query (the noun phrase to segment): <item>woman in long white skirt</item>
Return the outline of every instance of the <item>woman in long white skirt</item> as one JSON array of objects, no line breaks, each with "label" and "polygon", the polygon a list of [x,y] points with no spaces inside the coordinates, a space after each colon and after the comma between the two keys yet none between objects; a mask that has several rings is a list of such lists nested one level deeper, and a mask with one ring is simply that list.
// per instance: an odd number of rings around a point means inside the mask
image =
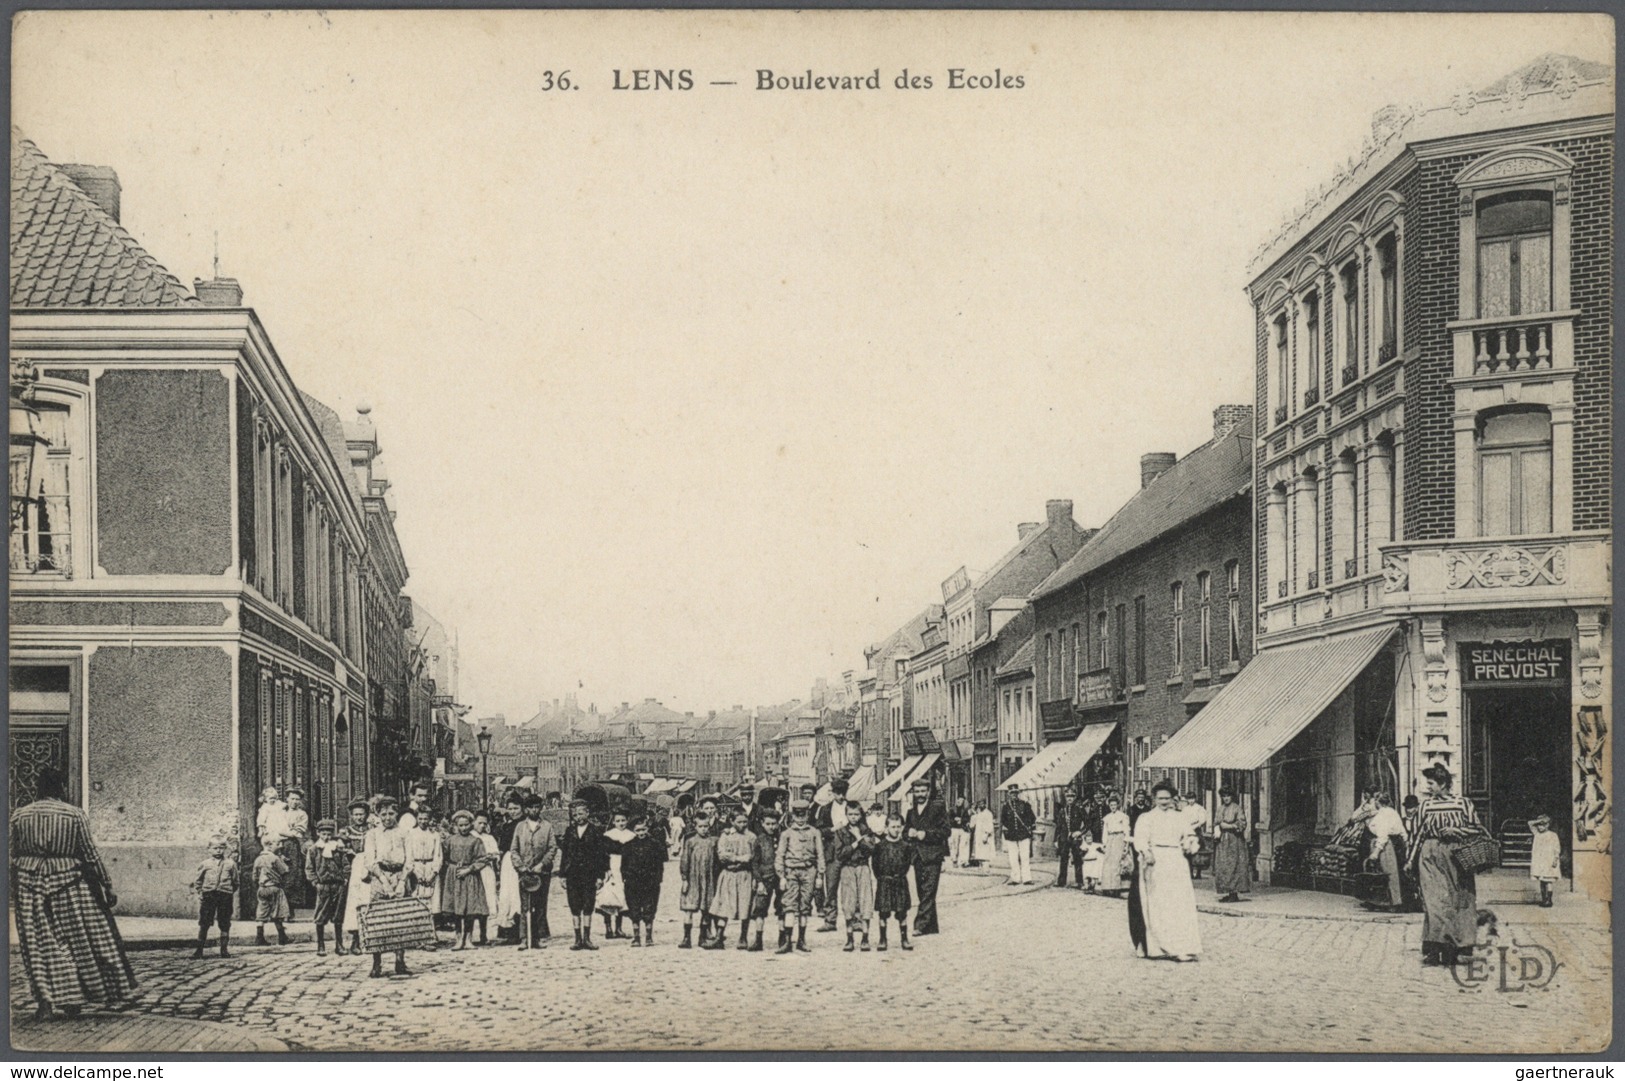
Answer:
[{"label": "woman in long white skirt", "polygon": [[1186,817],[1174,808],[1175,788],[1165,780],[1153,787],[1154,807],[1140,816],[1134,827],[1134,844],[1141,857],[1140,899],[1145,926],[1146,957],[1194,961],[1201,948],[1194,895],[1187,854],[1195,851],[1197,840]]}]

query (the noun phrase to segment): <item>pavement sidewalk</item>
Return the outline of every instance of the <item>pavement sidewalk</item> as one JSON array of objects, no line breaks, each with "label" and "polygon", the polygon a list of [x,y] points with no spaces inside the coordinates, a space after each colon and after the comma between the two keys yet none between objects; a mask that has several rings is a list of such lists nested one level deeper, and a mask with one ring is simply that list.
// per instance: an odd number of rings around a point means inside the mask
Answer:
[{"label": "pavement sidewalk", "polygon": [[46,1054],[155,1054],[167,1057],[180,1053],[239,1054],[246,1053],[285,1052],[290,1048],[282,1041],[239,1025],[129,1013],[87,1013],[75,1020],[35,1020],[30,1012],[11,1014],[10,1039],[12,1050]]},{"label": "pavement sidewalk", "polygon": [[[1371,911],[1363,908],[1355,898],[1336,894],[1256,884],[1240,903],[1219,903],[1210,877],[1194,881],[1198,911],[1228,917],[1258,917],[1378,923],[1420,923],[1421,913]],[[1559,892],[1551,909],[1543,909],[1528,900],[1532,895],[1526,875],[1512,869],[1479,876],[1479,907],[1493,909],[1503,920],[1527,927],[1562,926],[1603,927],[1610,926],[1610,905],[1572,893]],[[1005,879],[1009,870],[1001,855],[993,863],[972,867],[944,866],[944,874]],[[1053,887],[1059,870],[1057,860],[1036,859],[1031,862],[1035,886],[1020,887],[1024,892]]]}]

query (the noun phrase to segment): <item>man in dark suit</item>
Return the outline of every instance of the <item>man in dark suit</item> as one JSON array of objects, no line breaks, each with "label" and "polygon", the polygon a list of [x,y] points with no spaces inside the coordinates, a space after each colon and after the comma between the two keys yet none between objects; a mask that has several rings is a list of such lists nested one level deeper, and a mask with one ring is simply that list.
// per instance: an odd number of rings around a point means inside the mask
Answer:
[{"label": "man in dark suit", "polygon": [[905,816],[904,838],[914,845],[914,867],[918,897],[914,934],[921,936],[938,933],[936,897],[943,861],[947,858],[950,827],[948,814],[941,801],[932,799],[929,780],[919,780],[913,786],[911,792],[912,803]]},{"label": "man in dark suit", "polygon": [[597,950],[591,940],[592,920],[597,894],[609,869],[609,853],[602,831],[589,820],[589,807],[584,801],[576,800],[570,806],[571,821],[557,841],[561,856],[559,874],[565,881],[568,901],[576,933],[576,941],[571,950]]},{"label": "man in dark suit", "polygon": [[1064,791],[1063,800],[1055,809],[1055,834],[1059,866],[1058,875],[1054,885],[1062,889],[1067,885],[1069,864],[1076,869],[1076,887],[1082,889],[1084,885],[1082,870],[1084,846],[1094,838],[1089,826],[1090,808],[1080,800],[1075,789],[1069,788]]}]

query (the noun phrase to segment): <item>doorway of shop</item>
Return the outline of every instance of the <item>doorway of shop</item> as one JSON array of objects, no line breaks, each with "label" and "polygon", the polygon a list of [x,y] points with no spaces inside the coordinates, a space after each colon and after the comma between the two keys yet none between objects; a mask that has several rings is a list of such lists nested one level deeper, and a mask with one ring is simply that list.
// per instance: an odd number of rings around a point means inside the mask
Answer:
[{"label": "doorway of shop", "polygon": [[1528,853],[1521,841],[1528,834],[1527,821],[1543,813],[1551,816],[1552,828],[1564,837],[1568,836],[1571,776],[1568,689],[1547,687],[1470,689],[1467,693],[1467,741],[1463,792],[1473,800],[1483,822],[1499,838],[1504,838],[1503,866],[1528,865]]}]

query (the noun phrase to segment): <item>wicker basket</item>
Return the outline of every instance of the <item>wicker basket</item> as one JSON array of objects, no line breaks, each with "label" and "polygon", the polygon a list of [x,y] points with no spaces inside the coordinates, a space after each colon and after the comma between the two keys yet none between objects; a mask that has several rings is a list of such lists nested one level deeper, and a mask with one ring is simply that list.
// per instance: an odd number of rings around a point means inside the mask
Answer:
[{"label": "wicker basket", "polygon": [[435,944],[435,930],[428,904],[422,898],[404,897],[378,900],[360,908],[358,915],[360,941],[364,951],[377,953],[430,947]]},{"label": "wicker basket", "polygon": [[1451,857],[1460,871],[1467,874],[1477,874],[1499,866],[1500,853],[1498,844],[1487,835],[1481,835],[1454,845],[1450,849]]}]

